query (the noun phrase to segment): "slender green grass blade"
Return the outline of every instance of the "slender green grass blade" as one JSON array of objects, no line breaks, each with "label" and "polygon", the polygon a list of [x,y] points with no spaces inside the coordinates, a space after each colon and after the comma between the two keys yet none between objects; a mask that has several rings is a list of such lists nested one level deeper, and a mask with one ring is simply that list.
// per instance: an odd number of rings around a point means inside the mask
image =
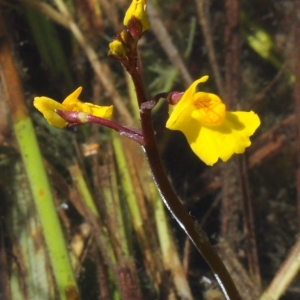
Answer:
[{"label": "slender green grass blade", "polygon": [[14,129],[20,148],[21,153],[30,184],[33,196],[43,230],[44,236],[47,246],[57,286],[61,299],[79,299],[79,294],[73,271],[71,265],[66,243],[59,220],[53,199],[48,179],[34,131],[30,118],[25,117],[14,124]]}]

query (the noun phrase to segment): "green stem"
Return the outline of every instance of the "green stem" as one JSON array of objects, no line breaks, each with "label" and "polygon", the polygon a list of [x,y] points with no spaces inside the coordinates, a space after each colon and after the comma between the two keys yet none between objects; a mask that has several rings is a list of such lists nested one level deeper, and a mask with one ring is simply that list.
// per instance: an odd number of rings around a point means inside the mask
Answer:
[{"label": "green stem", "polygon": [[69,256],[64,238],[53,199],[49,183],[35,135],[33,127],[30,118],[25,118],[14,124],[15,133],[19,144],[24,164],[27,172],[33,195],[42,226],[54,274],[61,299],[70,299],[71,294],[76,296],[79,300],[79,295],[78,290],[71,265]]}]

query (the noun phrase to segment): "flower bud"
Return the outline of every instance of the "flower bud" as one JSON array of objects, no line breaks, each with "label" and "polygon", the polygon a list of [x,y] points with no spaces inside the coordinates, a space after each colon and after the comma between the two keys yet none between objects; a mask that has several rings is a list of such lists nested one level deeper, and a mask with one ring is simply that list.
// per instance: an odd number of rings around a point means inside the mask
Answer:
[{"label": "flower bud", "polygon": [[175,105],[179,102],[182,97],[184,93],[182,92],[175,91],[170,93],[169,93],[167,97],[167,101],[168,101],[170,105]]},{"label": "flower bud", "polygon": [[110,48],[109,54],[121,57],[125,57],[126,53],[125,49],[121,41],[116,39],[117,40],[113,40],[109,45],[109,50]]},{"label": "flower bud", "polygon": [[[133,0],[125,15],[124,20],[123,22],[125,26],[129,27],[130,31],[134,31],[133,28],[130,28],[131,27],[137,27],[136,20],[137,22],[138,20],[141,25],[141,34],[145,31],[150,28],[150,24],[146,14],[146,0]],[[135,30],[139,31],[138,29]]]}]

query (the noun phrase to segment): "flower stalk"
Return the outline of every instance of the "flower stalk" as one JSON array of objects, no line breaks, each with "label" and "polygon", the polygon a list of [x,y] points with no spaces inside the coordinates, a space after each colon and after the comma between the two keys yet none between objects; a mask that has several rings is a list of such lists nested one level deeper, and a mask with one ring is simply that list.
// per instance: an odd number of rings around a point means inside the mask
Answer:
[{"label": "flower stalk", "polygon": [[138,130],[134,128],[123,126],[116,122],[99,117],[82,112],[73,112],[55,109],[54,111],[65,120],[69,123],[66,127],[72,127],[85,124],[86,123],[92,123],[99,124],[114,130],[120,134],[129,138],[135,141],[141,145],[145,144],[144,143],[142,133]]},{"label": "flower stalk", "polygon": [[[143,147],[156,185],[161,197],[169,211],[189,237],[208,264],[213,272],[227,299],[236,300],[240,299],[239,294],[229,274],[222,261],[215,250],[210,243],[206,234],[201,228],[197,222],[192,219],[181,203],[170,183],[160,158],[156,142],[154,128],[153,129],[151,110],[143,110],[140,116],[141,120],[142,134],[144,138],[144,143]],[[133,80],[138,98],[139,106],[147,102],[147,100],[140,75],[134,67],[130,70],[129,70]]]},{"label": "flower stalk", "polygon": [[142,146],[150,167],[154,182],[165,205],[179,224],[189,237],[208,264],[213,272],[226,298],[233,300],[239,300],[240,296],[228,272],[219,256],[210,243],[208,237],[197,222],[193,220],[181,203],[169,181],[160,158],[152,122],[152,109],[161,98],[166,98],[172,106],[169,119],[166,127],[173,130],[179,130],[184,133],[192,149],[199,158],[209,165],[213,164],[220,158],[225,162],[235,153],[242,153],[251,143],[249,138],[255,131],[260,124],[259,117],[252,112],[227,112],[226,107],[219,97],[213,94],[195,91],[198,84],[207,80],[207,76],[196,81],[182,94],[178,92],[158,94],[150,102],[147,98],[138,65],[137,42],[149,27],[149,23],[146,14],[146,0],[133,0],[125,16],[124,23],[127,28],[117,35],[109,46],[109,55],[121,63],[129,74],[132,80],[136,93],[140,117],[141,130],[126,127],[110,120],[112,108],[105,108],[88,103],[82,103],[77,99],[81,90],[77,90],[65,99],[62,104],[57,104],[54,100],[44,97],[37,97],[42,112],[50,124],[60,127],[68,127],[80,125],[87,123],[94,123],[106,126],[129,138],[134,140]]},{"label": "flower stalk", "polygon": [[226,299],[237,300],[241,298],[228,272],[219,256],[210,243],[206,234],[201,228],[197,222],[192,219],[181,203],[176,194],[169,181],[166,173],[161,161],[156,141],[154,128],[153,127],[151,109],[141,109],[147,103],[149,103],[145,93],[144,87],[137,64],[137,58],[138,56],[136,46],[126,53],[127,60],[122,59],[122,64],[131,76],[136,92],[139,108],[140,106],[140,118],[142,133],[144,140],[143,148],[149,164],[155,184],[164,203],[178,223],[189,237],[208,264],[209,265],[222,289]]}]

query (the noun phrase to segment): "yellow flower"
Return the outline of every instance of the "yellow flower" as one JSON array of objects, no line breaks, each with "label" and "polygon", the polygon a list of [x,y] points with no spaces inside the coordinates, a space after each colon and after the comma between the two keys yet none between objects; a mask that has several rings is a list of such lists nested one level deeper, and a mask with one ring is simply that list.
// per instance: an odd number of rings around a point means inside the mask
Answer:
[{"label": "yellow flower", "polygon": [[89,103],[84,103],[77,99],[82,91],[82,87],[78,87],[73,93],[66,97],[64,101],[60,103],[50,98],[44,96],[40,97],[34,97],[34,103],[35,108],[39,110],[44,116],[50,125],[52,125],[56,127],[63,128],[69,123],[61,117],[55,113],[54,109],[66,111],[71,111],[82,112],[99,117],[107,119],[111,118],[113,110],[113,106],[99,106]]},{"label": "yellow flower", "polygon": [[189,144],[192,149],[197,156],[208,165],[212,165],[217,162],[220,157],[225,162],[235,153],[244,153],[246,147],[251,145],[250,137],[260,125],[260,120],[257,114],[252,111],[248,112],[236,111],[238,112],[228,112],[225,105],[217,95],[204,92],[196,92],[197,85],[207,81],[208,76],[204,76],[196,81],[187,89],[178,103],[174,106],[170,106],[170,115],[166,127],[172,130],[179,130],[183,132],[186,137]]},{"label": "yellow flower", "polygon": [[127,27],[130,20],[133,16],[141,22],[142,26],[142,32],[150,28],[150,24],[147,17],[146,12],[146,0],[133,0],[125,15],[123,23]]}]

